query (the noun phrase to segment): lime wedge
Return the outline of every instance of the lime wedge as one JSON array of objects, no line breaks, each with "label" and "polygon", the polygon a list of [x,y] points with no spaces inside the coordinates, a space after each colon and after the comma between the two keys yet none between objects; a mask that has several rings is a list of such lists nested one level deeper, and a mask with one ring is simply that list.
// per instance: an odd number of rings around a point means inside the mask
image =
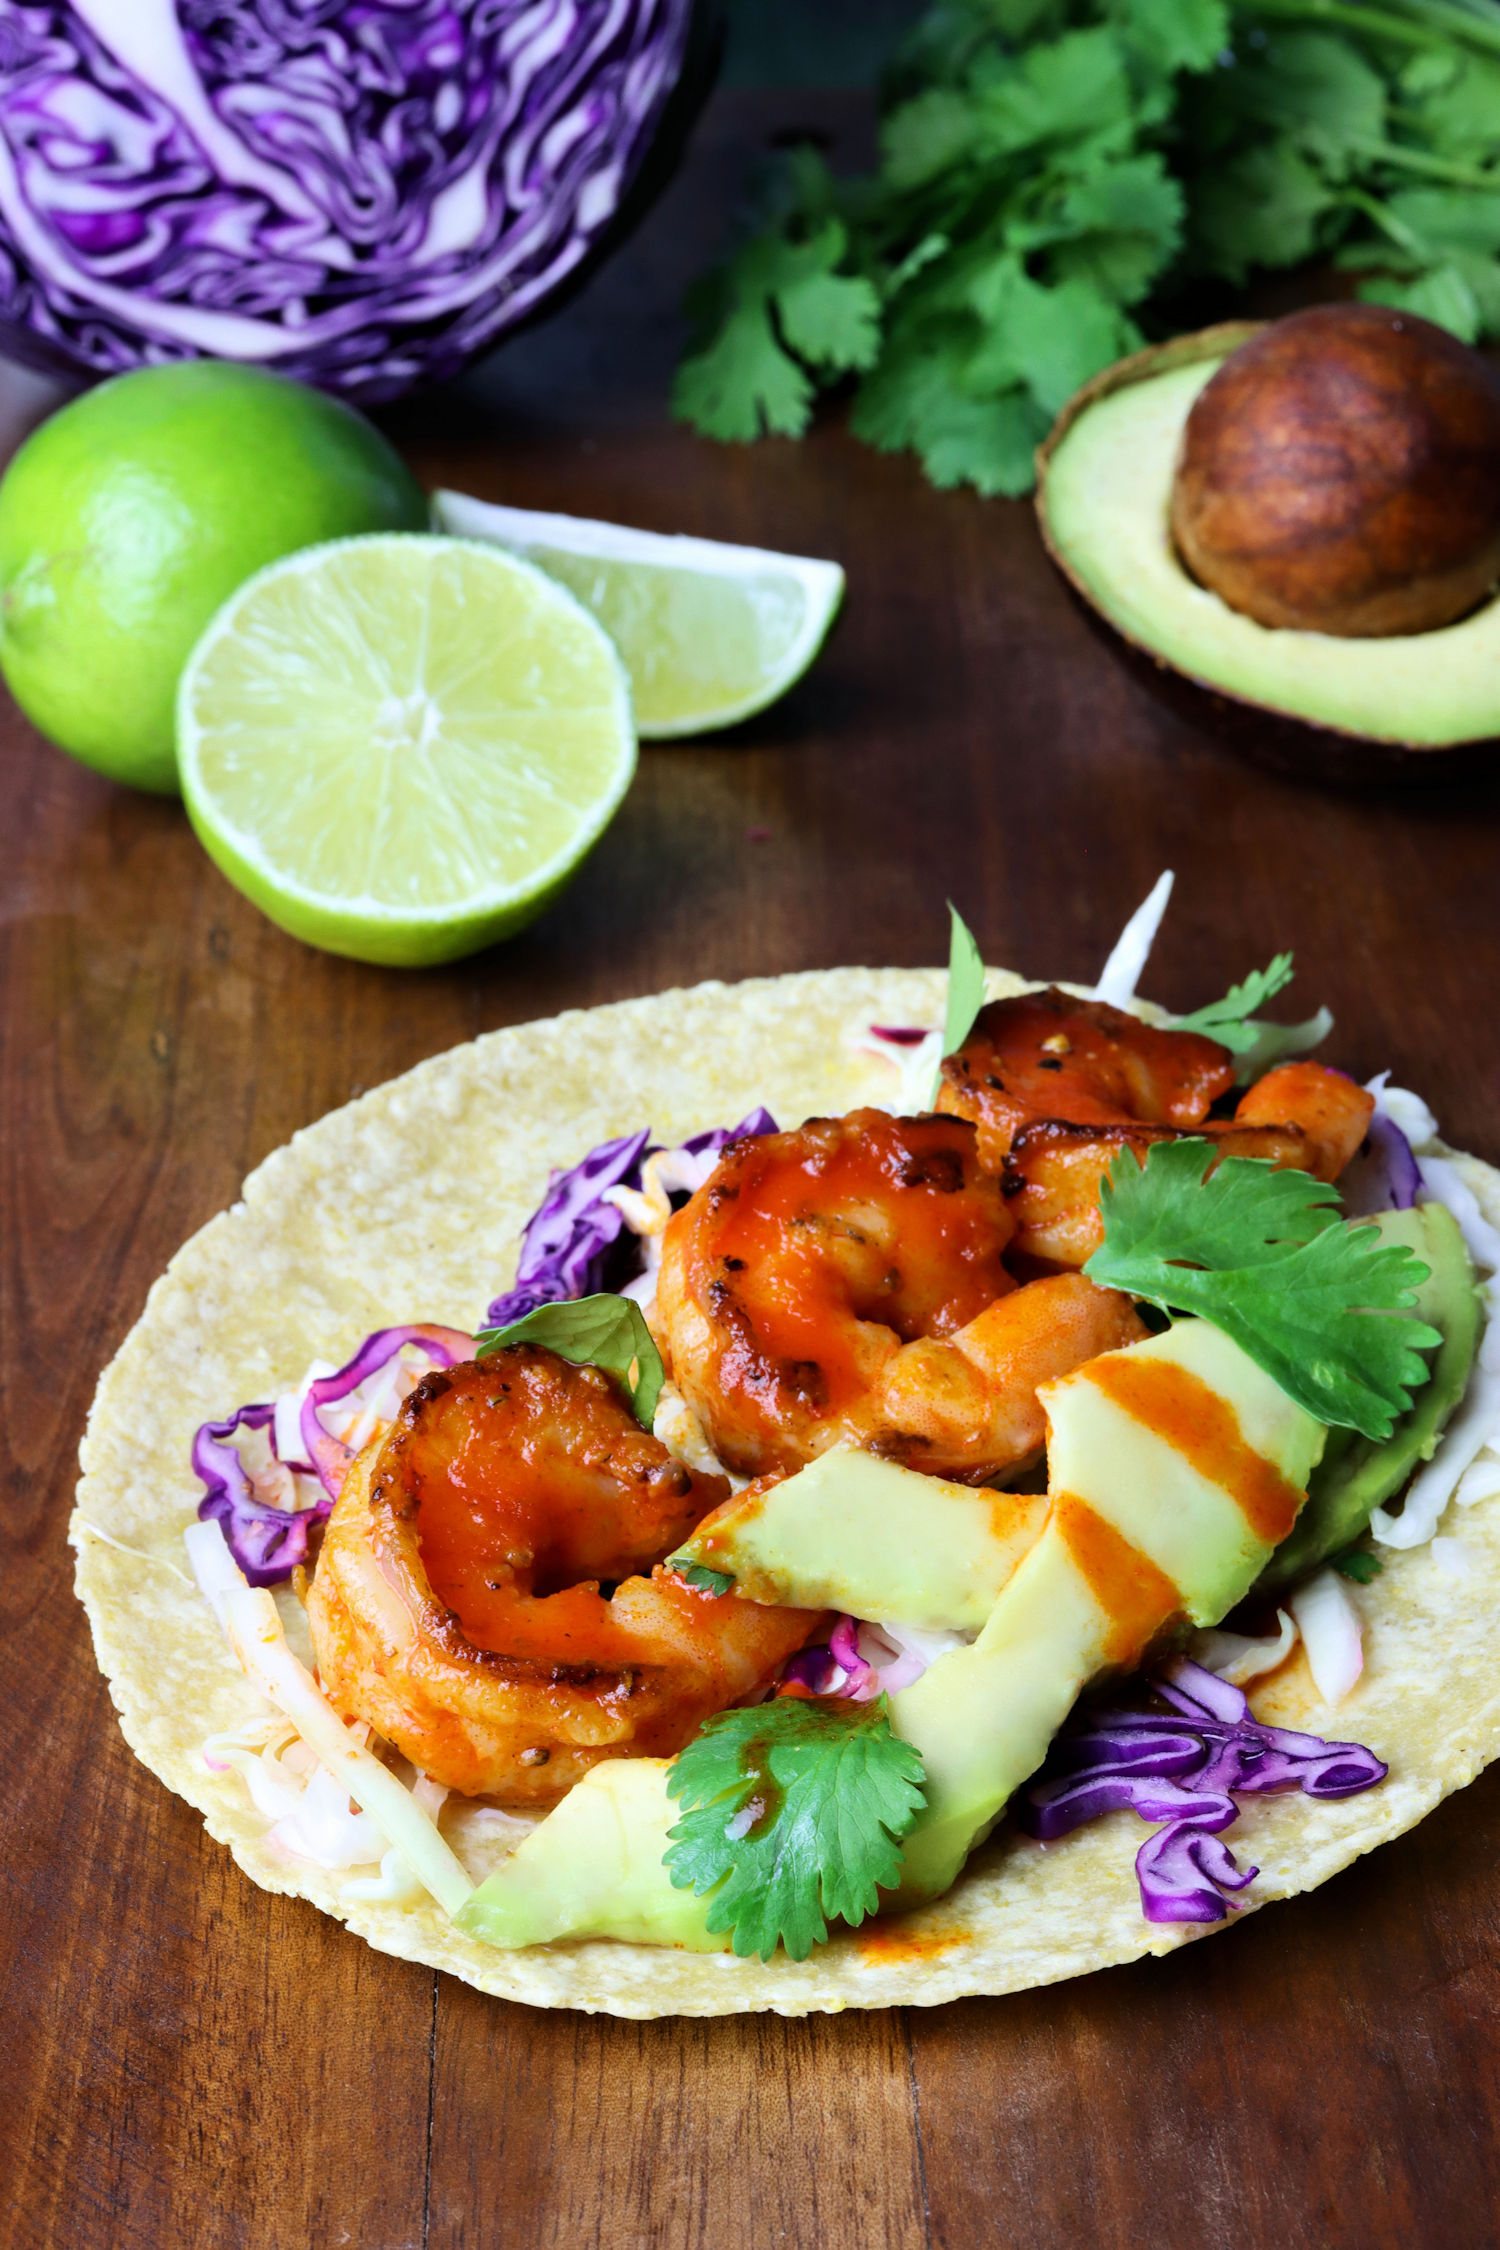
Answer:
[{"label": "lime wedge", "polygon": [[435,519],[442,529],[524,555],[573,591],[610,632],[629,670],[639,732],[646,739],[682,737],[729,726],[768,707],[803,676],[819,652],[843,596],[844,572],[834,563],[681,536],[668,536],[586,520],[494,505],[442,490],[434,496]]},{"label": "lime wedge", "polygon": [[628,681],[612,642],[575,598],[534,566],[492,547],[444,537],[399,533],[339,540],[277,560],[246,583],[214,617],[191,655],[177,695],[177,746],[184,798],[199,839],[225,875],[282,927],[311,943],[370,962],[407,966],[448,961],[512,932],[537,915],[575,871],[620,804],[637,760]]}]

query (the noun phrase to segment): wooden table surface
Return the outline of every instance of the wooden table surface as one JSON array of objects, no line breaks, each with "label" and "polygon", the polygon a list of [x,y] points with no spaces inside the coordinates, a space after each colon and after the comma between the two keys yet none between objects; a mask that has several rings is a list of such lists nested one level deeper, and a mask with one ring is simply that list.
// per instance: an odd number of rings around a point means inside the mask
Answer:
[{"label": "wooden table surface", "polygon": [[[675,188],[627,253],[553,326],[391,421],[423,477],[509,501],[841,558],[850,574],[846,614],[819,668],[783,705],[721,742],[645,749],[636,786],[581,882],[523,938],[444,972],[399,974],[314,954],[271,928],[200,855],[179,807],[111,788],[42,743],[11,709],[2,719],[8,842],[0,899],[4,1619],[0,2228],[6,2245],[674,2250],[911,2250],[1469,2245],[1500,2241],[1495,2128],[1500,2083],[1500,1776],[1488,1774],[1411,1834],[1321,1889],[1179,1954],[1019,1997],[878,2015],[638,2024],[516,2008],[368,1950],[309,1907],[259,1893],[125,1749],[92,1658],[65,1542],[79,1435],[95,1381],[170,1255],[292,1131],[371,1085],[487,1028],[702,978],[941,957],[951,895],[996,963],[1085,980],[1163,866],[1179,875],[1148,989],[1188,1008],[1285,945],[1297,950],[1300,1001],[1334,1007],[1338,1061],[1421,1087],[1455,1141],[1499,1160],[1495,796],[1478,786],[1359,798],[1268,775],[1225,746],[1212,713],[1172,710],[1086,626],[1042,556],[1028,508],[928,489],[910,460],[876,457],[829,422],[806,444],[716,449],[666,419],[679,286],[715,245],[747,150],[809,111],[790,96],[721,95]],[[836,145],[868,131],[858,99],[816,105]],[[18,377],[3,396],[13,425],[38,412],[42,392]]]}]

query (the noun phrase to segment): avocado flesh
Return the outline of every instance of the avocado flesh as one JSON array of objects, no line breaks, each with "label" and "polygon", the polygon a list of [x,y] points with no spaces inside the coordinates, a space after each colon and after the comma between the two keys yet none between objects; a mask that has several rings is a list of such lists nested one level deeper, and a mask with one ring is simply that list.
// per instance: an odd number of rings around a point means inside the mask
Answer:
[{"label": "avocado flesh", "polygon": [[1405,1211],[1383,1213],[1375,1221],[1385,1242],[1407,1247],[1430,1266],[1429,1278],[1416,1292],[1416,1312],[1441,1332],[1443,1340],[1432,1358],[1430,1377],[1388,1439],[1379,1443],[1347,1430],[1334,1430],[1309,1486],[1308,1500],[1290,1536],[1276,1550],[1257,1584],[1257,1591],[1273,1592],[1300,1578],[1363,1534],[1375,1508],[1384,1504],[1435,1451],[1440,1434],[1464,1395],[1479,1341],[1482,1309],[1477,1278],[1458,1224],[1444,1204],[1426,1203]]},{"label": "avocado flesh", "polygon": [[[1138,1661],[1143,1648],[1121,1650],[1116,1613],[1091,1582],[1052,1513],[1006,1581],[976,1642],[943,1656],[911,1687],[891,1697],[892,1726],[923,1753],[927,1801],[904,1845],[902,1883],[887,1905],[911,1906],[948,1889],[1013,1792],[1036,1769],[1083,1688],[1102,1671]],[[587,1936],[724,1951],[730,1939],[706,1931],[708,1902],[673,1888],[662,1861],[676,1813],[665,1792],[666,1761],[610,1761],[594,1768],[475,1893],[458,1917],[460,1926],[494,1945],[515,1947]],[[1226,1489],[1191,1468],[1174,1448],[1101,1395],[1089,1376],[1098,1359],[1042,1391],[1048,1413],[1051,1493],[1079,1499],[1172,1580],[1172,1601],[1143,1628],[1146,1636],[1184,1614],[1197,1624],[1215,1622],[1245,1594],[1269,1555]],[[1245,1442],[1301,1492],[1322,1449],[1325,1432],[1229,1339],[1205,1321],[1187,1320],[1105,1359],[1142,1358],[1167,1362],[1200,1379],[1231,1406]]]},{"label": "avocado flesh", "polygon": [[1206,357],[1181,365],[1192,338],[1125,364],[1116,388],[1108,375],[1047,448],[1038,505],[1047,542],[1062,569],[1093,607],[1125,637],[1189,678],[1257,706],[1364,738],[1422,749],[1443,748],[1500,734],[1500,600],[1494,599],[1454,625],[1421,634],[1356,639],[1261,626],[1194,581],[1178,559],[1167,528],[1172,479],[1183,428],[1193,401],[1227,354],[1205,337]]},{"label": "avocado flesh", "polygon": [[1046,1496],[991,1492],[923,1475],[852,1447],[839,1447],[766,1492],[742,1493],[709,1514],[670,1561],[672,1568],[700,1565],[732,1576],[737,1594],[767,1604],[843,1611],[858,1618],[930,1629],[980,1629],[1003,1587],[1040,1534],[1047,1509]]},{"label": "avocado flesh", "polygon": [[702,1951],[727,1951],[731,1939],[708,1932],[706,1901],[672,1886],[662,1863],[670,1828],[680,1815],[664,1788],[670,1761],[644,1758],[608,1761],[595,1767],[477,1888],[456,1917],[458,1926],[482,1941],[506,1949],[591,1937]]},{"label": "avocado flesh", "polygon": [[1301,1493],[1323,1449],[1325,1432],[1226,1336],[1206,1322],[1187,1319],[1165,1333],[1096,1360],[1041,1391],[1049,1422],[1048,1463],[1052,1499],[1080,1501],[1169,1580],[1173,1599],[1154,1612],[1136,1607],[1127,1648],[1104,1579],[1097,1587],[1079,1561],[1057,1510],[1003,1592],[976,1643],[941,1656],[916,1683],[891,1698],[892,1727],[921,1752],[926,1770],[925,1804],[904,1844],[901,1883],[892,1903],[905,1907],[947,1891],[1014,1791],[1038,1767],[1081,1690],[1101,1672],[1138,1662],[1149,1640],[1182,1615],[1198,1625],[1215,1623],[1247,1593],[1271,1553],[1234,1497],[1159,1433],[1129,1414],[1093,1380],[1094,1370],[1119,1359],[1164,1361],[1203,1381],[1232,1408],[1245,1443]]}]

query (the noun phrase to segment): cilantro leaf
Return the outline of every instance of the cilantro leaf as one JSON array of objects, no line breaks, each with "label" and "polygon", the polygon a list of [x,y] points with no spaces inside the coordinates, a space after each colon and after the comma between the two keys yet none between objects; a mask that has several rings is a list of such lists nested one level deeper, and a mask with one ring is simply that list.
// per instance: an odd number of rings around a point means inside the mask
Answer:
[{"label": "cilantro leaf", "polygon": [[1254,971],[1219,1000],[1175,1020],[1173,1028],[1200,1033],[1237,1055],[1237,1081],[1245,1084],[1290,1055],[1306,1052],[1321,1042],[1332,1028],[1332,1014],[1323,1007],[1312,1017],[1292,1026],[1256,1021],[1254,1012],[1293,980],[1293,956],[1290,952],[1276,955],[1264,970]]},{"label": "cilantro leaf", "polygon": [[1317,248],[1320,221],[1336,206],[1337,192],[1289,139],[1276,138],[1246,150],[1239,158],[1217,164],[1189,187],[1190,227],[1195,264],[1202,270],[1216,271],[1238,286],[1256,265],[1275,268],[1301,263]]},{"label": "cilantro leaf", "polygon": [[1228,44],[1230,33],[1229,12],[1222,0],[1114,0],[1110,11],[1130,46],[1166,74],[1185,69],[1197,72],[1208,70]]},{"label": "cilantro leaf", "polygon": [[698,353],[684,360],[678,371],[671,400],[674,414],[720,442],[750,442],[765,433],[799,437],[810,420],[813,384],[779,342],[773,329],[766,292],[747,294],[726,317],[716,336]]},{"label": "cilantro leaf", "polygon": [[[778,228],[748,241],[696,300],[699,317],[718,315],[718,333],[680,366],[673,394],[673,411],[708,435],[730,442],[750,441],[763,432],[800,437],[810,417],[814,385],[801,361],[833,375],[870,368],[879,351],[880,297],[869,278],[836,272],[849,246],[843,222],[829,215],[803,237]],[[822,180],[803,168],[804,193],[822,198]]]},{"label": "cilantro leaf", "polygon": [[1255,971],[1221,998],[1175,1020],[1174,1029],[1201,1033],[1236,1053],[1253,1044],[1256,1034],[1246,1020],[1294,979],[1292,953],[1278,953],[1264,970]]},{"label": "cilantro leaf", "polygon": [[1086,279],[1104,296],[1119,306],[1137,301],[1179,248],[1183,232],[1184,198],[1180,184],[1168,175],[1163,157],[1155,152],[1114,162],[1065,187],[1056,200],[1034,220],[1018,222],[1009,229],[1011,243],[1025,251],[1050,250],[1049,266],[1055,280]]},{"label": "cilantro leaf", "polygon": [[896,1882],[901,1843],[923,1802],[923,1762],[915,1749],[892,1733],[884,1696],[872,1703],[794,1698],[717,1714],[673,1762],[666,1789],[684,1808],[664,1861],[673,1886],[709,1895],[708,1928],[731,1932],[734,1953],[769,1959],[780,1942],[792,1960],[804,1959],[837,1919],[856,1926],[878,1907],[878,1891]]},{"label": "cilantro leaf", "polygon": [[717,1597],[728,1593],[735,1584],[735,1575],[718,1571],[709,1566],[694,1562],[684,1563],[669,1555],[665,1566],[689,1586]]},{"label": "cilantro leaf", "polygon": [[1411,1313],[1417,1287],[1430,1270],[1402,1246],[1383,1244],[1375,1227],[1338,1224],[1336,1189],[1299,1171],[1276,1169],[1264,1160],[1228,1156],[1210,1173],[1213,1145],[1199,1138],[1152,1143],[1143,1166],[1128,1148],[1118,1156],[1099,1192],[1105,1240],[1083,1269],[1095,1284],[1120,1288],[1161,1308],[1205,1317],[1232,1338],[1295,1402],[1328,1426],[1348,1426],[1383,1441],[1430,1372],[1419,1354],[1441,1343],[1439,1332]]},{"label": "cilantro leaf", "polygon": [[872,283],[864,277],[839,275],[825,269],[809,271],[779,287],[776,299],[782,330],[791,349],[807,360],[843,371],[862,371],[872,366],[878,354],[880,332],[879,299]]},{"label": "cilantro leaf", "polygon": [[986,978],[983,957],[970,930],[950,900],[950,953],[943,1042],[930,1098],[934,1105],[941,1085],[941,1059],[957,1051],[967,1037],[986,999]]},{"label": "cilantro leaf", "polygon": [[1355,1583],[1368,1584],[1384,1570],[1379,1558],[1369,1549],[1352,1546],[1330,1558],[1331,1567]]},{"label": "cilantro leaf", "polygon": [[531,1342],[577,1364],[594,1365],[622,1382],[637,1420],[650,1431],[664,1378],[663,1363],[638,1305],[633,1300],[608,1293],[599,1293],[574,1300],[544,1304],[504,1328],[482,1331],[476,1338],[475,1359],[481,1359],[517,1342]]}]

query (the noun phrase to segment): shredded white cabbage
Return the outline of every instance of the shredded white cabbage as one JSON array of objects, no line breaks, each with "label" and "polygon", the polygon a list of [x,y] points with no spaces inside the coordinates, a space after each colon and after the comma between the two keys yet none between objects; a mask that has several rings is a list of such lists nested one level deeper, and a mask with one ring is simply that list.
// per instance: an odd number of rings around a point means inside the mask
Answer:
[{"label": "shredded white cabbage", "polygon": [[1405,1136],[1416,1154],[1420,1154],[1438,1139],[1437,1121],[1421,1097],[1407,1089],[1389,1084],[1390,1072],[1384,1071],[1366,1083],[1365,1090],[1375,1097],[1377,1113],[1388,1117]]},{"label": "shredded white cabbage", "polygon": [[1207,1629],[1195,1635],[1190,1652],[1195,1663],[1237,1687],[1277,1669],[1291,1654],[1300,1637],[1296,1622],[1286,1609],[1277,1609],[1278,1632],[1272,1637],[1247,1636],[1219,1628]]},{"label": "shredded white cabbage", "polygon": [[1124,1009],[1132,1003],[1171,896],[1175,875],[1169,870],[1164,871],[1148,896],[1130,918],[1105,963],[1094,992],[1096,999]]},{"label": "shredded white cabbage", "polygon": [[[1412,1139],[1403,1115],[1420,1131],[1425,1150],[1417,1159],[1425,1194],[1450,1209],[1483,1281],[1485,1322],[1474,1369],[1463,1399],[1449,1422],[1433,1456],[1408,1487],[1399,1515],[1381,1507],[1371,1517],[1371,1533],[1379,1543],[1397,1549],[1412,1549],[1430,1541],[1451,1501],[1470,1506],[1500,1487],[1500,1267],[1500,1232],[1487,1220],[1470,1186],[1449,1156],[1431,1152],[1438,1133],[1434,1119],[1417,1097],[1374,1081],[1378,1109],[1393,1117]],[[1421,1110],[1420,1119],[1407,1104]]]},{"label": "shredded white cabbage", "polygon": [[925,1629],[886,1622],[861,1622],[857,1628],[856,1644],[860,1657],[876,1671],[881,1692],[894,1693],[915,1683],[931,1665],[954,1648],[971,1645],[977,1635],[973,1630]]},{"label": "shredded white cabbage", "polygon": [[927,1029],[920,1041],[903,1046],[877,1036],[872,1028],[853,1041],[854,1052],[876,1056],[895,1074],[886,1099],[873,1101],[871,1105],[897,1116],[925,1115],[931,1110],[935,1077],[940,1063],[943,1035],[940,1029]]},{"label": "shredded white cabbage", "polygon": [[1348,1584],[1340,1573],[1328,1566],[1291,1592],[1287,1602],[1301,1635],[1306,1659],[1316,1687],[1325,1704],[1336,1705],[1350,1693],[1363,1672],[1362,1624]]},{"label": "shredded white cabbage", "polygon": [[676,1385],[669,1379],[663,1383],[653,1421],[653,1434],[679,1462],[696,1473],[726,1477],[735,1491],[742,1490],[749,1480],[728,1471],[714,1452],[699,1420]]},{"label": "shredded white cabbage", "polygon": [[[351,1833],[337,1824],[355,1821],[350,1799],[369,1820],[369,1829],[358,1831],[362,1856],[351,1864],[372,1864],[382,1854],[400,1853],[414,1876],[450,1915],[457,1913],[472,1891],[472,1883],[432,1817],[400,1779],[365,1747],[367,1727],[350,1728],[333,1708],[287,1643],[274,1600],[266,1590],[250,1588],[235,1563],[217,1521],[190,1524],[184,1534],[194,1572],[247,1676],[294,1730],[328,1777],[310,1803],[305,1780],[301,1800],[277,1818],[299,1822],[295,1832],[311,1857],[340,1849]],[[277,1752],[278,1772],[262,1772],[260,1785],[280,1795],[289,1785],[289,1770]]]}]

